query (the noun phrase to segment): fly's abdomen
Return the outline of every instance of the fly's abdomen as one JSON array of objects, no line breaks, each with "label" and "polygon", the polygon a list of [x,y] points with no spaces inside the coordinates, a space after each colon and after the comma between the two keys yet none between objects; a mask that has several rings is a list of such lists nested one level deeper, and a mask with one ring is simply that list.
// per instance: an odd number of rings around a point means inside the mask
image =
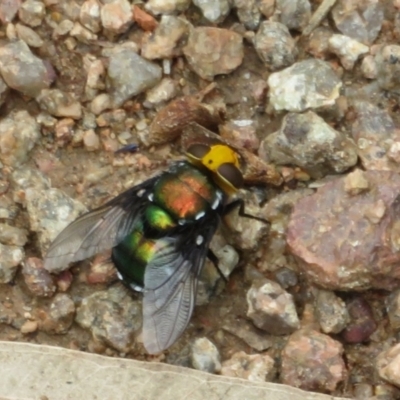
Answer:
[{"label": "fly's abdomen", "polygon": [[112,258],[119,272],[122,276],[123,280],[130,284],[141,287],[144,287],[144,275],[147,265],[153,260],[156,253],[160,251],[165,245],[163,237],[174,228],[176,224],[172,217],[165,211],[161,208],[153,204],[149,204],[145,210],[140,223],[138,223],[133,232],[125,237],[122,242],[112,249]]},{"label": "fly's abdomen", "polygon": [[143,287],[143,283],[144,273],[149,257],[151,257],[151,243],[143,239],[143,233],[139,231],[135,231],[128,235],[127,235],[123,241],[117,246],[112,249],[112,259],[117,268],[117,269],[123,280],[127,283]]},{"label": "fly's abdomen", "polygon": [[160,207],[153,204],[149,204],[146,208],[144,216],[145,221],[147,226],[154,231],[158,231],[160,233],[170,230],[176,226],[176,223],[169,213],[164,210]]}]

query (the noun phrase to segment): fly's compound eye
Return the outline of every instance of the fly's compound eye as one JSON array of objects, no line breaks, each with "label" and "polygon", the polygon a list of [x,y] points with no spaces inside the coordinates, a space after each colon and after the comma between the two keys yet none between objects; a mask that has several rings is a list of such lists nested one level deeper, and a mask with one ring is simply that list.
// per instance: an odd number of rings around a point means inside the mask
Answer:
[{"label": "fly's compound eye", "polygon": [[191,158],[195,160],[201,160],[210,150],[210,146],[203,144],[192,144],[187,150],[187,155]]},{"label": "fly's compound eye", "polygon": [[225,163],[221,165],[220,165],[217,170],[218,175],[225,181],[234,188],[237,189],[241,188],[243,185],[243,176],[241,172],[234,164],[229,163]]}]

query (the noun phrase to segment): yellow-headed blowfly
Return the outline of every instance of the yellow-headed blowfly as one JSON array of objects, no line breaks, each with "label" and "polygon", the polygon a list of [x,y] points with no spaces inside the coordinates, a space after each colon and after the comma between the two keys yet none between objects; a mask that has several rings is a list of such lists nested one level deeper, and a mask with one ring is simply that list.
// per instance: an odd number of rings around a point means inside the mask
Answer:
[{"label": "yellow-headed blowfly", "polygon": [[187,160],[174,163],[169,169],[124,192],[102,206],[81,216],[62,231],[50,246],[45,259],[45,267],[49,269],[87,258],[107,249],[112,249],[112,259],[122,280],[132,288],[143,293],[143,342],[148,353],[155,354],[167,349],[179,338],[189,323],[195,304],[198,280],[207,256],[218,268],[217,259],[209,249],[209,245],[223,215],[238,206],[240,215],[258,219],[244,213],[243,201],[237,200],[229,203],[230,196],[243,186],[243,178],[240,166],[240,155],[230,145],[220,144],[193,144],[186,151]]}]

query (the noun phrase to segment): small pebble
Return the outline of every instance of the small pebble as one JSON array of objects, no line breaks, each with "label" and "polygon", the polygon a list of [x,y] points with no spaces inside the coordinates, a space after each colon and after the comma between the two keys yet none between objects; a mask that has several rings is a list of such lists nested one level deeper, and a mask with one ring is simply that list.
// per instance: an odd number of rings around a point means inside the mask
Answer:
[{"label": "small pebble", "polygon": [[99,149],[100,147],[100,141],[99,137],[92,128],[91,130],[84,131],[83,136],[83,141],[85,148],[89,151],[95,151]]},{"label": "small pebble", "polygon": [[38,330],[38,322],[36,321],[32,321],[28,320],[21,326],[20,331],[21,333],[26,334],[32,333]]},{"label": "small pebble", "polygon": [[350,70],[353,69],[355,62],[363,55],[368,53],[369,47],[345,35],[333,34],[329,39],[329,47],[331,51],[337,55],[340,59],[341,63],[346,70]]},{"label": "small pebble", "polygon": [[265,280],[265,281],[253,283],[252,287],[247,294],[247,298],[248,308],[247,315],[257,327],[269,333],[276,335],[283,335],[291,333],[300,327],[300,325],[295,306],[292,296],[286,292],[275,282]]},{"label": "small pebble", "polygon": [[188,41],[183,51],[189,64],[194,71],[203,79],[212,80],[215,75],[223,74],[227,74],[233,71],[242,63],[244,55],[243,50],[242,37],[235,32],[225,29],[210,27],[198,27],[191,29]]},{"label": "small pebble", "polygon": [[319,290],[315,300],[315,314],[323,332],[329,334],[333,333],[336,334],[342,331],[350,321],[349,313],[343,300],[342,300],[332,292],[323,290]]},{"label": "small pebble", "polygon": [[53,278],[48,271],[43,268],[43,262],[40,258],[30,257],[23,263],[22,273],[24,278],[25,283],[30,291],[34,296],[41,297],[52,297],[56,290],[56,286]]},{"label": "small pebble", "polygon": [[252,382],[260,382],[271,381],[274,377],[276,373],[274,359],[267,354],[259,354],[249,355],[242,351],[234,354],[230,359],[223,362],[222,364],[221,375],[224,376],[246,379]]},{"label": "small pebble", "polygon": [[119,34],[125,32],[133,22],[133,13],[131,5],[128,0],[114,0],[114,1],[105,3],[101,8],[101,22],[104,28],[114,34]]},{"label": "small pebble", "polygon": [[191,348],[190,357],[193,368],[202,371],[212,373],[219,373],[221,370],[221,366],[220,355],[215,345],[210,341],[206,338],[198,338],[192,343]]},{"label": "small pebble", "polygon": [[45,14],[45,5],[41,1],[31,0],[24,1],[19,9],[19,17],[21,21],[28,25],[32,27],[36,27],[41,25],[43,19]]}]

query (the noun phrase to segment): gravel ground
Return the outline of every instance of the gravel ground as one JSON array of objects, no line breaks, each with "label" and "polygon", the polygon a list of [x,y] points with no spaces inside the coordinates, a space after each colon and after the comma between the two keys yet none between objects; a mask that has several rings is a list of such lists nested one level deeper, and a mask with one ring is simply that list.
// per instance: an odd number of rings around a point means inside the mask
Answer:
[{"label": "gravel ground", "polygon": [[[400,2],[396,0],[191,0],[108,1],[13,0],[0,2],[0,219],[0,340],[47,344],[114,356],[169,363],[251,380],[284,383],[307,390],[363,399],[400,399],[400,345],[396,345],[400,329],[400,135],[399,131],[400,57]],[[226,284],[208,261],[201,277],[195,312],[185,333],[171,348],[158,356],[147,355],[141,341],[141,298],[118,282],[107,252],[64,269],[60,266],[45,270],[42,259],[56,234],[86,210],[92,209],[164,169],[192,142],[213,136],[213,131],[241,151],[246,189],[240,192],[249,213],[269,220],[269,224],[229,214],[210,245],[229,279]],[[121,153],[116,151],[129,144],[139,144],[139,151]]]}]

